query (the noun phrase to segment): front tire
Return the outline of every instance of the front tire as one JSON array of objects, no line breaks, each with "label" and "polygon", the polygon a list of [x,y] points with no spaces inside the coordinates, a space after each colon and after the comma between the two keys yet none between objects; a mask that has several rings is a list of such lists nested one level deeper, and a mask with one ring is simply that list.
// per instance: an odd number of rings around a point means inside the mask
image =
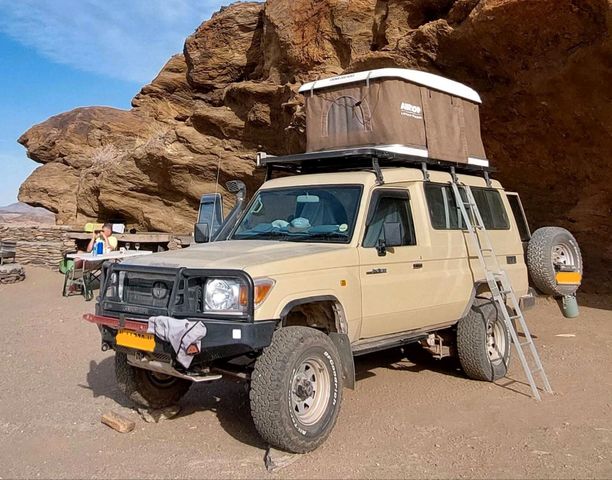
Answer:
[{"label": "front tire", "polygon": [[118,387],[127,397],[135,403],[146,408],[153,408],[151,409],[164,408],[176,404],[187,392],[191,385],[190,381],[178,378],[160,374],[147,370],[137,368],[129,364],[125,353],[116,352],[115,357],[115,371]]},{"label": "front tire", "polygon": [[263,439],[276,448],[295,453],[304,453],[314,450],[326,440],[335,424],[339,413],[342,394],[342,369],[338,352],[329,337],[321,332],[308,327],[285,327],[275,332],[271,345],[267,347],[257,361],[252,375],[250,396],[251,412],[256,428]]},{"label": "front tire", "polygon": [[483,300],[477,299],[467,315],[459,321],[457,332],[457,351],[461,365],[467,376],[473,379],[487,381],[494,381],[505,376],[507,372],[510,354],[511,344],[510,334],[494,300]]}]

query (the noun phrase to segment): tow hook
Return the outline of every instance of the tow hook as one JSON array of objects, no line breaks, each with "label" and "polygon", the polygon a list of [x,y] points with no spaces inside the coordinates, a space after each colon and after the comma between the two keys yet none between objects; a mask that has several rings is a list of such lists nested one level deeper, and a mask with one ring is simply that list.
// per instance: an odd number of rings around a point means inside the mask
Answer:
[{"label": "tow hook", "polygon": [[111,348],[109,344],[106,342],[102,342],[101,347],[102,352],[106,352],[107,351]]}]

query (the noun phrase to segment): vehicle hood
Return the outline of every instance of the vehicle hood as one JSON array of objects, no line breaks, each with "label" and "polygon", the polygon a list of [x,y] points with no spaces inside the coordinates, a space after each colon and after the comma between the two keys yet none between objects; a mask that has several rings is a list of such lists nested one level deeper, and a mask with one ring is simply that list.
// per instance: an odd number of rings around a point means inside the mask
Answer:
[{"label": "vehicle hood", "polygon": [[156,266],[173,268],[228,269],[245,270],[253,276],[269,275],[316,270],[323,268],[343,267],[357,264],[357,253],[355,248],[347,245],[312,243],[287,242],[268,240],[231,240],[191,246],[185,249],[162,252],[150,255],[126,259],[123,263],[128,265]]}]

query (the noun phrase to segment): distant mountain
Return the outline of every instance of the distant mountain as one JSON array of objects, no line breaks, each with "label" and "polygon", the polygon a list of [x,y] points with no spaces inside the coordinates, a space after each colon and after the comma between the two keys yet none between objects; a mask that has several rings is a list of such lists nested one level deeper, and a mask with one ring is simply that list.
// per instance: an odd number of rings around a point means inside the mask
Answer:
[{"label": "distant mountain", "polygon": [[44,208],[38,207],[33,207],[27,204],[21,202],[17,202],[0,208],[0,223],[34,223],[55,224],[55,215]]}]

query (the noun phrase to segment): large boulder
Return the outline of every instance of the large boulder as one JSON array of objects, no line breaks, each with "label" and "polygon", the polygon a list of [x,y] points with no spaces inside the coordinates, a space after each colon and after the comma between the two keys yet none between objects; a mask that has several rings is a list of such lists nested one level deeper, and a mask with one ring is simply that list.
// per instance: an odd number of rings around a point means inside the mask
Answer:
[{"label": "large boulder", "polygon": [[508,188],[521,192],[533,228],[552,223],[572,229],[585,249],[586,273],[593,289],[609,289],[612,282],[608,266],[612,258],[608,240],[612,232],[609,216],[612,204],[611,173],[606,169],[612,145],[610,99],[610,3],[606,0],[561,1],[485,0],[269,0],[264,3],[238,3],[222,9],[187,38],[183,54],[172,57],[156,78],[135,97],[130,111],[93,107],[61,114],[31,128],[20,139],[32,159],[43,164],[21,187],[20,200],[53,210],[61,223],[98,219],[122,220],[141,228],[186,232],[191,230],[200,194],[214,190],[217,177],[223,182],[235,177],[245,180],[251,193],[263,177],[255,171],[255,152],[261,149],[277,155],[304,150],[303,98],[296,92],[302,82],[344,72],[392,66],[420,68],[473,85],[483,96],[482,124],[485,146],[499,178]]}]

